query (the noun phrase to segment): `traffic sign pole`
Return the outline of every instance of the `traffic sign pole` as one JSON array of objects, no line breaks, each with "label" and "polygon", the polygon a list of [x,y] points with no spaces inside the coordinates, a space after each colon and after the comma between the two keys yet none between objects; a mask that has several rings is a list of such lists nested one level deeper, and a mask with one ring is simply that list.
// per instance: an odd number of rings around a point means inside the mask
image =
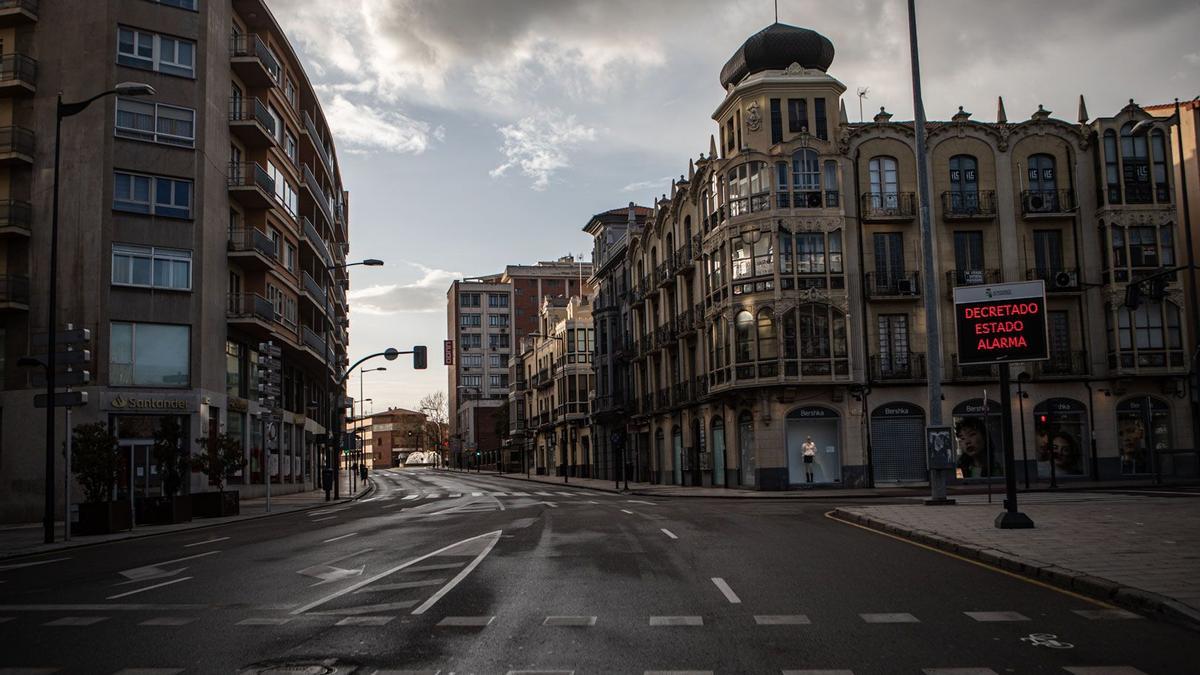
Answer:
[{"label": "traffic sign pole", "polygon": [[1029,517],[1018,510],[1014,454],[1012,434],[1012,413],[1011,404],[1010,365],[1006,362],[999,365],[1001,396],[1002,442],[1004,457],[1006,491],[1005,510],[994,519],[996,527],[1002,529],[1028,529],[1034,527],[1034,523]]}]

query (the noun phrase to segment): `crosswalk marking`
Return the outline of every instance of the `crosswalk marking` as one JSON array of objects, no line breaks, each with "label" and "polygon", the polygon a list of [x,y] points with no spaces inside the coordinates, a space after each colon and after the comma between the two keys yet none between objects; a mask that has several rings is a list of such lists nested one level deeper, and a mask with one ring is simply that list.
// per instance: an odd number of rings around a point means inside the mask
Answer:
[{"label": "crosswalk marking", "polygon": [[1099,609],[1071,610],[1076,614],[1084,618],[1092,620],[1112,620],[1141,619],[1141,616],[1132,612],[1122,609]]},{"label": "crosswalk marking", "polygon": [[42,624],[45,626],[64,626],[77,627],[90,626],[105,621],[109,617],[94,617],[96,616],[83,617],[67,616]]},{"label": "crosswalk marking", "polygon": [[412,494],[408,495],[406,495],[401,499],[404,500],[410,500],[417,499],[421,496],[420,495]]},{"label": "crosswalk marking", "polygon": [[867,623],[916,623],[920,621],[910,613],[864,613],[859,616]]},{"label": "crosswalk marking", "polygon": [[395,618],[391,616],[350,616],[337,621],[335,626],[384,626]]},{"label": "crosswalk marking", "polygon": [[137,624],[143,626],[183,626],[196,620],[192,617],[175,617],[170,616],[166,617],[158,617],[147,620]]},{"label": "crosswalk marking", "polygon": [[236,625],[243,626],[276,626],[285,624],[291,620],[290,617],[256,617],[254,618],[248,618],[238,622]]},{"label": "crosswalk marking", "polygon": [[699,616],[651,616],[649,619],[649,626],[703,626],[703,618]]},{"label": "crosswalk marking", "polygon": [[463,627],[485,627],[491,624],[495,618],[494,616],[446,616],[435,625],[440,626]]},{"label": "crosswalk marking", "polygon": [[1017,612],[1009,611],[977,611],[975,612],[964,612],[966,615],[979,622],[1002,622],[1029,621],[1029,618]]},{"label": "crosswalk marking", "polygon": [[812,623],[806,615],[798,614],[800,615],[755,615],[754,619],[757,625],[808,625]]},{"label": "crosswalk marking", "polygon": [[594,626],[598,617],[593,616],[547,616],[542,625],[549,626]]}]

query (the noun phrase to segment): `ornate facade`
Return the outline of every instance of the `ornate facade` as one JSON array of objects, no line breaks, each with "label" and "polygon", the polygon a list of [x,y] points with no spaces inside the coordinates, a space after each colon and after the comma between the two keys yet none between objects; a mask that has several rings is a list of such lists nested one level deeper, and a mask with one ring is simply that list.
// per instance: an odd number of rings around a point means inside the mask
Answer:
[{"label": "ornate facade", "polygon": [[[1081,96],[1076,123],[1056,118],[1040,107],[1026,119],[1009,121],[1000,100],[995,122],[980,122],[961,109],[949,120],[926,125],[931,203],[918,198],[914,126],[880,110],[871,123],[848,123],[841,97],[846,87],[828,73],[834,46],[812,31],[776,23],[747,40],[721,72],[726,95],[713,115],[720,131],[646,216],[625,226],[618,264],[599,252],[614,239],[594,219],[586,229],[597,240],[596,305],[617,305],[611,320],[597,321],[597,363],[615,362],[620,373],[598,378],[593,426],[610,426],[612,417],[627,419],[622,428],[602,435],[602,477],[614,478],[622,448],[631,477],[663,483],[783,489],[817,483],[850,487],[927,480],[923,434],[928,403],[919,215],[927,207],[932,221],[941,330],[943,417],[955,424],[961,481],[1002,474],[1000,419],[995,369],[957,365],[951,296],[955,286],[1043,279],[1047,285],[1050,360],[1013,366],[1021,393],[1014,400],[1013,433],[1020,474],[1101,479],[1148,474],[1173,448],[1192,447],[1187,398],[1188,353],[1181,280],[1175,277],[1135,309],[1123,306],[1127,283],[1176,265],[1177,220],[1170,150],[1162,125],[1137,123],[1154,118],[1132,102],[1113,117],[1089,119]],[[802,446],[811,441],[816,450],[807,472]]]}]

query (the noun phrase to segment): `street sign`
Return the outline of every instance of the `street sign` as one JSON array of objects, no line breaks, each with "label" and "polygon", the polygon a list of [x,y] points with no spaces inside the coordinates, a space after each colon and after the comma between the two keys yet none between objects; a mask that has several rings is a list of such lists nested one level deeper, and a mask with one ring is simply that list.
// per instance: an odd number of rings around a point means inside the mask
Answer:
[{"label": "street sign", "polygon": [[[58,347],[70,345],[75,345],[87,343],[91,340],[90,329],[82,328],[59,331],[55,334],[56,343]],[[34,347],[45,347],[48,343],[48,334],[44,333],[37,333],[32,336],[31,341]]]},{"label": "street sign", "polygon": [[[58,372],[55,377],[55,382],[56,386],[77,386],[90,383],[90,372],[87,370],[74,370],[70,371]],[[46,378],[42,371],[37,371],[32,375],[31,379],[33,386],[44,387],[46,384]]]},{"label": "street sign", "polygon": [[1048,347],[1045,290],[1044,280],[1026,282],[958,287],[954,288],[955,321],[958,365],[991,364],[1001,362],[1039,361],[1048,359]]},{"label": "street sign", "polygon": [[[91,362],[91,350],[83,349],[78,350],[61,352],[55,354],[56,366],[75,365],[87,363]],[[44,354],[38,354],[34,356],[44,364],[48,359],[48,355]]]},{"label": "street sign", "polygon": [[451,366],[449,365],[454,365],[454,340],[444,340],[444,365]]},{"label": "street sign", "polygon": [[[61,392],[54,394],[54,407],[72,407],[86,405],[88,401],[87,392],[79,391]],[[46,408],[47,399],[45,394],[36,394],[34,400],[34,406],[37,408]]]}]

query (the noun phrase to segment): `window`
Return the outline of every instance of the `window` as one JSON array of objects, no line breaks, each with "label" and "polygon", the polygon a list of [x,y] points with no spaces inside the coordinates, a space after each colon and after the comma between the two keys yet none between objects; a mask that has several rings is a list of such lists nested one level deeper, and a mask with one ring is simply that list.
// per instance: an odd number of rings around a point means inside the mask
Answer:
[{"label": "window", "polygon": [[482,386],[482,375],[463,375],[462,379],[464,387],[473,387],[478,388]]},{"label": "window", "polygon": [[1105,181],[1107,186],[1108,202],[1112,204],[1118,204],[1122,202],[1119,178],[1119,171],[1116,134],[1111,129],[1104,133]]},{"label": "window", "polygon": [[976,285],[985,283],[983,235],[982,231],[955,231],[954,236],[955,268],[953,276],[952,285]]},{"label": "window", "polygon": [[776,331],[773,313],[770,308],[764,308],[758,312],[757,323],[757,360],[775,360],[778,355]]},{"label": "window", "polygon": [[817,139],[828,140],[828,136],[826,110],[826,99],[817,97],[814,101],[815,133]]},{"label": "window", "polygon": [[242,397],[246,394],[242,390],[245,379],[243,373],[244,363],[242,357],[243,345],[230,341],[226,341],[226,373],[227,395],[234,397]]},{"label": "window", "polygon": [[190,41],[124,27],[118,27],[118,42],[117,63],[127,66],[187,77],[194,77],[194,66],[195,44]]},{"label": "window", "polygon": [[499,354],[494,354],[489,356],[489,366],[492,368],[499,368],[503,366],[503,359]]},{"label": "window", "polygon": [[1125,124],[1121,129],[1121,157],[1125,202],[1132,204],[1151,203],[1151,182],[1147,148],[1147,140],[1145,135],[1132,135],[1133,122]]},{"label": "window", "polygon": [[284,90],[285,97],[294,109],[298,107],[298,102],[297,89],[293,80],[291,77],[285,77]]},{"label": "window", "polygon": [[114,386],[186,387],[189,383],[189,326],[119,322],[113,321],[110,330],[109,382]]},{"label": "window", "polygon": [[1117,308],[1118,319],[1117,340],[1118,354],[1110,354],[1110,367],[1162,367],[1183,365],[1182,337],[1179,307],[1170,301],[1156,302],[1145,302],[1132,311],[1123,306]]},{"label": "window", "polygon": [[292,161],[295,164],[299,164],[298,147],[296,138],[291,131],[285,129],[284,134],[284,146],[286,154]]},{"label": "window", "polygon": [[908,340],[907,315],[901,314],[884,314],[878,316],[879,360],[878,374],[882,376],[900,376],[910,374],[909,363],[909,344]]},{"label": "window", "polygon": [[296,300],[285,296],[283,304],[283,320],[287,325],[295,326],[297,319],[297,307]]},{"label": "window", "polygon": [[821,191],[821,167],[817,153],[810,149],[801,149],[792,155],[792,170],[791,174],[793,194],[792,204],[796,208],[818,208],[822,206]]},{"label": "window", "polygon": [[1035,230],[1033,236],[1036,270],[1036,278],[1054,280],[1054,275],[1063,270],[1063,251],[1062,232],[1058,230]]},{"label": "window", "polygon": [[489,376],[489,387],[495,389],[503,389],[508,387],[508,374],[493,374]]},{"label": "window", "polygon": [[897,160],[887,156],[873,157],[869,163],[869,180],[871,199],[870,207],[875,210],[898,209],[899,204]]},{"label": "window", "polygon": [[478,354],[466,354],[461,357],[461,365],[465,368],[482,367],[482,355]]},{"label": "window", "polygon": [[509,307],[509,296],[506,294],[488,293],[488,306],[491,308],[505,308]]},{"label": "window", "polygon": [[788,110],[789,132],[794,133],[806,132],[808,128],[807,109],[807,99],[788,99]]},{"label": "window", "polygon": [[197,10],[198,0],[150,0],[159,4],[195,11]]},{"label": "window", "polygon": [[114,178],[114,193],[113,210],[175,218],[191,218],[191,203],[192,181],[186,180],[116,171]]},{"label": "window", "polygon": [[278,319],[284,315],[284,295],[281,289],[274,285],[267,283],[267,296],[274,309],[275,318]]},{"label": "window", "polygon": [[773,276],[773,253],[772,240],[770,234],[763,234],[752,244],[739,237],[733,244],[733,280],[742,279],[757,276]]},{"label": "window", "polygon": [[294,273],[296,270],[296,248],[289,242],[284,242],[284,262],[286,269]]},{"label": "window", "polygon": [[728,172],[728,183],[730,216],[736,216],[748,213],[766,210],[769,206],[770,175],[766,162],[754,161],[735,167]]},{"label": "window", "polygon": [[770,99],[771,144],[776,144],[782,142],[783,135],[782,116],[781,103],[780,99]]},{"label": "window", "polygon": [[116,103],[116,115],[115,132],[118,136],[187,147],[194,147],[194,126],[195,114],[192,109],[123,98],[117,98]]},{"label": "window", "polygon": [[500,334],[489,334],[489,348],[493,350],[500,349],[508,349],[510,346],[510,336],[506,333],[502,333]]},{"label": "window", "polygon": [[460,307],[480,307],[480,300],[481,298],[479,293],[460,293]]},{"label": "window", "polygon": [[481,326],[481,315],[477,313],[460,314],[460,326],[465,327],[477,327]]},{"label": "window", "polygon": [[907,283],[907,274],[905,270],[905,265],[902,233],[875,233],[873,237],[875,270],[874,286],[877,291],[893,294],[904,290]]},{"label": "window", "polygon": [[505,314],[489,314],[488,319],[488,323],[489,327],[509,327],[509,316]]},{"label": "window", "polygon": [[267,162],[267,171],[274,184],[274,194],[277,202],[284,206],[290,214],[294,215],[298,213],[298,195],[296,191],[286,179],[282,171],[277,168],[272,162]]},{"label": "window", "polygon": [[267,105],[267,112],[272,121],[271,132],[276,141],[282,144],[285,127],[282,117],[276,110],[273,105]]},{"label": "window", "polygon": [[977,165],[977,161],[975,157],[968,155],[957,155],[950,158],[949,165],[950,191],[950,212],[956,214],[970,214],[979,212],[979,203]]},{"label": "window", "polygon": [[1025,201],[1025,210],[1032,212],[1060,212],[1064,209],[1059,198],[1054,156],[1046,154],[1037,154],[1029,157],[1027,170],[1028,186],[1027,197]]},{"label": "window", "polygon": [[735,318],[735,337],[736,341],[735,358],[736,362],[741,363],[749,362],[753,359],[751,353],[754,336],[755,322],[753,315],[747,311],[740,311]]},{"label": "window", "polygon": [[845,376],[849,374],[847,327],[844,314],[827,304],[805,304],[784,314],[785,355],[791,360],[796,353],[795,342],[799,343],[799,365],[794,362],[785,364],[785,374],[816,377]]},{"label": "window", "polygon": [[840,203],[839,186],[837,166],[837,162],[833,160],[828,160],[824,162],[824,176],[825,206],[829,208],[837,208]]},{"label": "window", "polygon": [[191,290],[190,274],[192,254],[187,250],[159,248],[119,244],[112,245],[112,284],[178,290]]},{"label": "window", "polygon": [[1166,150],[1165,137],[1162,131],[1156,130],[1151,134],[1151,147],[1153,154],[1153,177],[1155,193],[1155,201],[1161,203],[1170,203],[1170,196],[1166,165]]}]

